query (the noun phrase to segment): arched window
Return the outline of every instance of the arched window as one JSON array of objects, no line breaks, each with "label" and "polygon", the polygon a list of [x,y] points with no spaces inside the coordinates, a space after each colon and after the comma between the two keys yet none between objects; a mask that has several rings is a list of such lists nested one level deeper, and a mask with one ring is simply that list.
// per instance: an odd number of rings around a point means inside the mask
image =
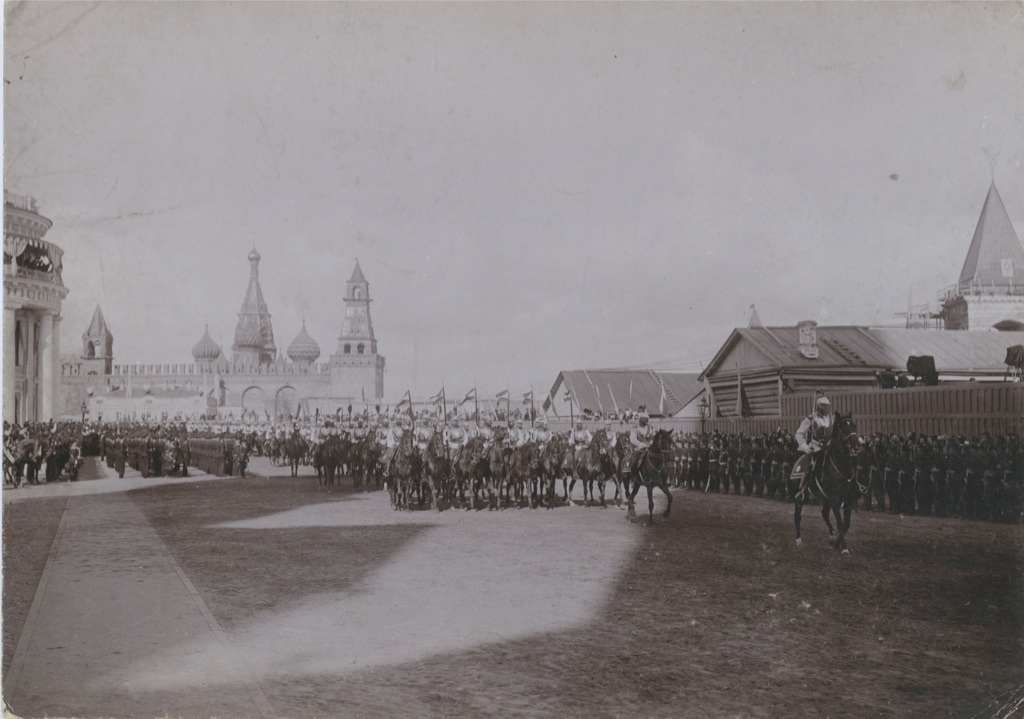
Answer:
[{"label": "arched window", "polygon": [[354,290],[353,295],[355,299],[362,299],[362,288],[356,287]]},{"label": "arched window", "polygon": [[345,344],[343,348],[343,353],[347,355],[352,353],[351,352],[351,345],[349,344]]},{"label": "arched window", "polygon": [[94,359],[96,356],[95,347],[94,343],[89,342],[86,347],[86,359]]},{"label": "arched window", "polygon": [[357,353],[361,355],[364,354],[365,346],[365,345],[361,343],[357,345]]}]

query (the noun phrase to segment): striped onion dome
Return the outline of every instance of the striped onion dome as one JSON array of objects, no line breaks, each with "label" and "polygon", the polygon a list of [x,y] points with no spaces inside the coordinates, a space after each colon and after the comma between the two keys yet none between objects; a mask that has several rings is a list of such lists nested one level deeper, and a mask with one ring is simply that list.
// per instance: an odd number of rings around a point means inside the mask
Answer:
[{"label": "striped onion dome", "polygon": [[320,348],[316,341],[307,333],[304,320],[300,332],[289,346],[287,353],[288,357],[294,362],[306,362],[313,363],[320,355]]},{"label": "striped onion dome", "polygon": [[213,341],[208,332],[208,325],[207,325],[202,338],[196,343],[192,349],[192,354],[196,362],[212,362],[217,360],[221,353],[221,349],[219,345]]}]

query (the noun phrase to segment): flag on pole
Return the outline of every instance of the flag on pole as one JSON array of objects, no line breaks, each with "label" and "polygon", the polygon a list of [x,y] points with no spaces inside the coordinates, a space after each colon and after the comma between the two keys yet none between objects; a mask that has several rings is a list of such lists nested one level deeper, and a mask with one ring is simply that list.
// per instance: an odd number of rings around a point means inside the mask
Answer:
[{"label": "flag on pole", "polygon": [[402,399],[396,407],[395,413],[397,414],[402,411],[403,407],[407,407],[408,415],[412,416],[411,392],[407,390],[405,394]]},{"label": "flag on pole", "polygon": [[496,399],[503,399],[508,397],[509,393],[508,389],[500,391],[496,394]]},{"label": "flag on pole", "polygon": [[532,403],[533,399],[533,390],[523,394],[523,404],[528,405]]},{"label": "flag on pole", "polygon": [[472,400],[476,400],[476,391],[475,387],[468,391],[464,398],[459,402],[458,407]]},{"label": "flag on pole", "polygon": [[433,404],[439,404],[443,401],[444,393],[443,387],[436,395],[430,398],[430,402]]}]

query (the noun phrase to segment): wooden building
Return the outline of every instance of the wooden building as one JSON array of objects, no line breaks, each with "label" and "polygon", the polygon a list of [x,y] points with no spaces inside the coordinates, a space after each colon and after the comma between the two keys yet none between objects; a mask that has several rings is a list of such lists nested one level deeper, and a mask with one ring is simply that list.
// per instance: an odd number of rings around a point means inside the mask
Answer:
[{"label": "wooden building", "polygon": [[718,418],[787,416],[786,396],[816,391],[837,392],[878,387],[878,374],[890,371],[905,371],[910,356],[933,356],[940,382],[963,381],[1002,381],[1007,377],[1006,348],[1024,343],[1024,332],[966,332],[857,327],[851,326],[818,327],[813,321],[789,327],[752,327],[735,329],[699,378],[705,387],[710,419]]}]

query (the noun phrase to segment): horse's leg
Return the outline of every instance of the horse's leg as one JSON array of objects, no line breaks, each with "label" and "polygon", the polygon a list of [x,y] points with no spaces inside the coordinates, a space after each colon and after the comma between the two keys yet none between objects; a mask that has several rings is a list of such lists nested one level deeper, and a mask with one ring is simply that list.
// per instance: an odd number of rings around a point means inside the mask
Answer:
[{"label": "horse's leg", "polygon": [[834,540],[835,532],[828,513],[833,510],[838,511],[837,507],[834,508],[830,500],[827,499],[822,501],[821,515],[828,528],[830,540]]},{"label": "horse's leg", "polygon": [[667,498],[667,505],[666,509],[663,513],[663,517],[667,519],[670,515],[673,498],[666,481],[662,479],[659,484],[660,488]]},{"label": "horse's leg", "polygon": [[[851,502],[846,502],[843,508],[843,518],[840,524],[840,534],[837,543],[837,547],[843,556],[848,556],[850,553],[845,541],[845,537],[850,528],[853,505]],[[838,517],[836,522],[839,522]]]},{"label": "horse's leg", "polygon": [[606,479],[602,470],[597,476],[597,482],[600,495],[600,505],[603,509],[607,506],[605,497],[606,485]]},{"label": "horse's leg", "polygon": [[649,521],[648,525],[651,526],[653,525],[653,513],[654,503],[653,499],[654,481],[649,481],[645,483],[647,491],[649,506]]},{"label": "horse's leg", "polygon": [[635,481],[627,493],[627,521],[635,521],[636,517],[635,512],[635,505],[634,503],[635,497],[639,490],[641,485],[641,481]]},{"label": "horse's leg", "polygon": [[802,514],[803,500],[800,496],[794,498],[794,520],[797,546],[802,546],[801,531],[801,520]]}]

